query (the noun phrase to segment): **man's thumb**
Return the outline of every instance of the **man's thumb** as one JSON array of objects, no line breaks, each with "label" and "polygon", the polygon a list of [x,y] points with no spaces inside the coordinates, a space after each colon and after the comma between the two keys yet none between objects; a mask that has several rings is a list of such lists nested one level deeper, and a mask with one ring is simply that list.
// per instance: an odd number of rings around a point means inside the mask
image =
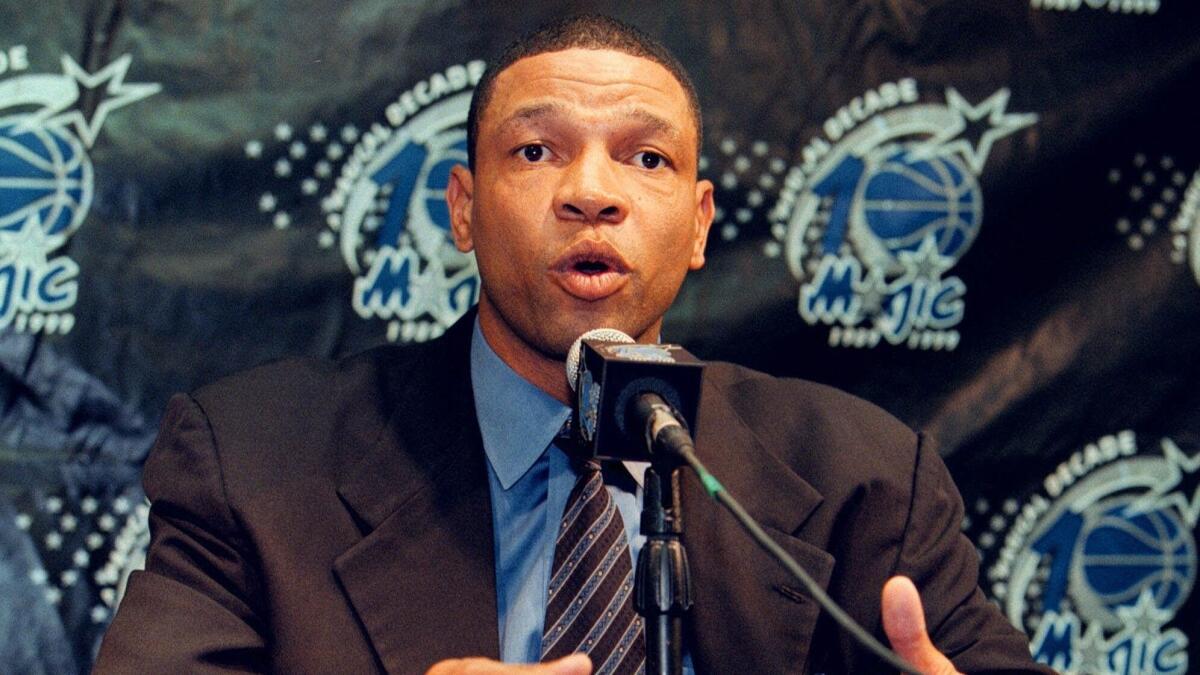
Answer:
[{"label": "man's thumb", "polygon": [[566,657],[550,662],[541,665],[544,671],[538,671],[554,675],[591,675],[592,671],[592,665],[588,656],[583,653],[576,653]]},{"label": "man's thumb", "polygon": [[892,647],[899,655],[926,675],[949,675],[957,672],[953,665],[931,642],[927,632],[923,608],[917,589],[911,580],[902,576],[891,577],[884,587],[882,597],[882,615],[884,630]]}]

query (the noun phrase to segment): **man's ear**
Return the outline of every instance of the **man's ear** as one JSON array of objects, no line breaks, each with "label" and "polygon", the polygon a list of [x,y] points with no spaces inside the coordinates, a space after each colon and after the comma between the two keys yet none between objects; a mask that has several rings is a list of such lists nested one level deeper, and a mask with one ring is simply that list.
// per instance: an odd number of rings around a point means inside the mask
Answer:
[{"label": "man's ear", "polygon": [[692,255],[689,264],[689,268],[694,271],[702,268],[705,263],[705,248],[710,228],[713,221],[715,212],[714,197],[714,187],[710,180],[700,180],[696,182],[695,203],[694,242]]},{"label": "man's ear", "polygon": [[473,239],[471,233],[471,220],[473,193],[473,176],[470,170],[462,164],[452,167],[445,195],[451,222],[451,231],[456,248],[464,254],[473,250]]}]

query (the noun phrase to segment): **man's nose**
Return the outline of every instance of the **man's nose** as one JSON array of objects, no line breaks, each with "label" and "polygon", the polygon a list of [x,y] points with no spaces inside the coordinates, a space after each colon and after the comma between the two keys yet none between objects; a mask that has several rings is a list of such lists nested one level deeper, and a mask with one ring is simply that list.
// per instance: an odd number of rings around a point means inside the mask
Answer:
[{"label": "man's nose", "polygon": [[555,212],[560,219],[588,224],[616,224],[622,222],[628,213],[629,205],[622,181],[620,164],[611,158],[604,149],[588,149],[582,152],[566,167],[554,203]]}]

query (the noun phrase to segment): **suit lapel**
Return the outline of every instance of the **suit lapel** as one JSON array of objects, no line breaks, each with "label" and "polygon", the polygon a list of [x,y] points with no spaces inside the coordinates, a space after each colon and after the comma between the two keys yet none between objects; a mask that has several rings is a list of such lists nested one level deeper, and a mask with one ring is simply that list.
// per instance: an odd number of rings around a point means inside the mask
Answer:
[{"label": "suit lapel", "polygon": [[381,394],[386,410],[394,412],[374,445],[352,466],[337,492],[361,525],[365,537],[336,559],[333,569],[383,668],[389,672],[420,672],[440,659],[473,655],[499,657],[492,519],[485,461],[470,388],[469,349],[473,312],[452,328],[442,340],[417,348],[427,352],[407,361],[408,367],[386,367]]},{"label": "suit lapel", "polygon": [[[759,548],[723,508],[706,495],[693,475],[685,476],[681,492],[684,517],[684,536],[692,571],[694,605],[690,622],[688,644],[698,671],[707,673],[736,671],[782,673],[802,672],[808,657],[812,635],[821,609],[787,572]],[[794,535],[822,501],[821,494],[765,448],[740,419],[725,391],[706,382],[697,437],[697,455],[720,481],[823,588],[828,584],[835,559],[828,553]]]}]

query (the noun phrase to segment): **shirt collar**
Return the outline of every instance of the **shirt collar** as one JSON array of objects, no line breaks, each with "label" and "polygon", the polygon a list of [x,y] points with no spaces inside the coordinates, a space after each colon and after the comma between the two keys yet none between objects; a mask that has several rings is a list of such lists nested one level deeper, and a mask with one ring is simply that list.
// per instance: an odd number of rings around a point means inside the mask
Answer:
[{"label": "shirt collar", "polygon": [[471,345],[471,377],[477,415],[486,456],[503,489],[507,490],[527,473],[553,440],[570,415],[570,409],[517,374],[495,353],[483,335],[476,318]]},{"label": "shirt collar", "polygon": [[[482,333],[476,317],[471,342],[471,377],[477,415],[486,456],[503,489],[507,490],[525,475],[555,438],[571,415],[571,409],[558,401],[517,374],[495,353]],[[639,488],[642,484],[648,462],[625,461],[621,463]]]}]

